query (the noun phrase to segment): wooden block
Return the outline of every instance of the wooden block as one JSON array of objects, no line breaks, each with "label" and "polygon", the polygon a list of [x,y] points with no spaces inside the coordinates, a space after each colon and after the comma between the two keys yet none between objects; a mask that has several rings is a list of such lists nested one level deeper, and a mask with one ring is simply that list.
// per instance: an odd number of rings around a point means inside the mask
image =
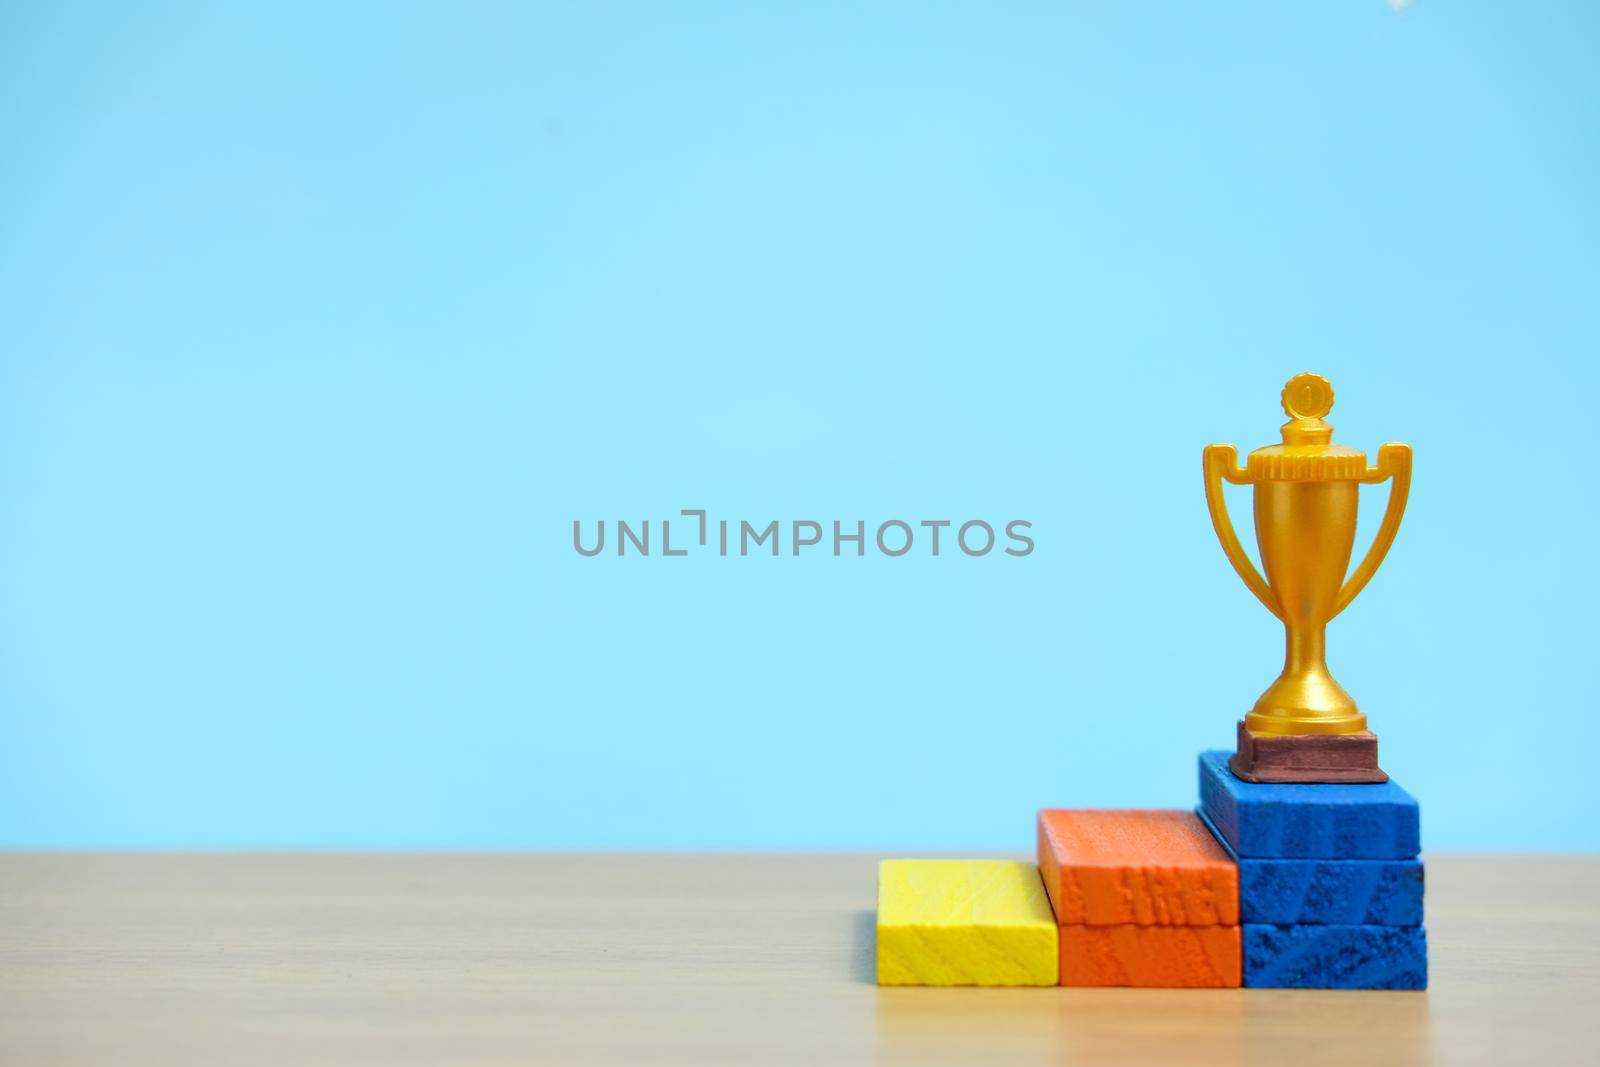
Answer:
[{"label": "wooden block", "polygon": [[1237,866],[1194,812],[1177,810],[1041,810],[1038,820],[1038,863],[1058,924],[1231,925],[1239,921]]},{"label": "wooden block", "polygon": [[1296,924],[1360,924],[1405,926],[1421,925],[1423,918],[1424,868],[1420,860],[1360,860],[1238,859],[1229,853],[1238,866],[1240,921],[1245,923]]},{"label": "wooden block", "polygon": [[1227,767],[1228,752],[1202,752],[1199,763],[1201,810],[1238,858],[1376,859],[1412,859],[1420,852],[1419,809],[1416,801],[1392,780],[1381,784],[1273,784],[1241,782]]},{"label": "wooden block", "polygon": [[1427,987],[1426,934],[1421,926],[1402,927],[1373,925],[1280,925],[1248,924],[1243,926],[1244,986],[1258,988],[1396,989],[1419,990]]},{"label": "wooden block", "polygon": [[877,928],[877,980],[880,985],[1052,986],[1058,982],[1059,934],[1036,866],[1014,861],[897,859],[880,862]]},{"label": "wooden block", "polygon": [[1061,927],[1061,985],[1066,986],[1119,986],[1181,988],[1232,988],[1241,985],[1241,934],[1239,925],[1187,926],[1159,926],[1128,924],[1105,926],[1074,924]]}]

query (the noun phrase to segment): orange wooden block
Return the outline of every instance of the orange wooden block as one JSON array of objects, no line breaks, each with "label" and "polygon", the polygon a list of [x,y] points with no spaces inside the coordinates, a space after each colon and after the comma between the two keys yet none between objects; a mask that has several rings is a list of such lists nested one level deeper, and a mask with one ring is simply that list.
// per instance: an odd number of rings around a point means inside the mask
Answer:
[{"label": "orange wooden block", "polygon": [[1060,949],[1060,979],[1063,986],[1120,986],[1182,988],[1233,988],[1242,985],[1241,932],[1238,925],[1188,926],[1159,926],[1128,924],[1101,926],[1077,924],[1061,926]]},{"label": "orange wooden block", "polygon": [[1240,921],[1237,865],[1193,812],[1177,810],[1042,810],[1039,814],[1038,863],[1058,924],[1187,926],[1234,925]]}]

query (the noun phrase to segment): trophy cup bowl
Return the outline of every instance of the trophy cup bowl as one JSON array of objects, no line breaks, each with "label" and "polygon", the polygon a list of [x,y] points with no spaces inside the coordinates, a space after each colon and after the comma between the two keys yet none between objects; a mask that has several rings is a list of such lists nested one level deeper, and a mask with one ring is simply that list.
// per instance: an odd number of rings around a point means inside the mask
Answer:
[{"label": "trophy cup bowl", "polygon": [[[1291,420],[1282,427],[1282,443],[1255,450],[1241,469],[1233,445],[1208,445],[1204,453],[1206,495],[1213,523],[1225,554],[1247,587],[1285,625],[1286,649],[1283,671],[1238,724],[1238,750],[1229,765],[1244,780],[1279,782],[1383,782],[1388,776],[1378,768],[1376,738],[1367,728],[1367,718],[1331,674],[1326,663],[1326,627],[1361,591],[1381,564],[1397,532],[1409,492],[1412,450],[1406,444],[1390,443],[1380,447],[1377,466],[1368,467],[1364,453],[1331,442],[1332,427],[1322,420],[1334,402],[1332,387],[1319,376],[1302,373],[1285,385],[1282,403]],[[1355,571],[1346,577],[1353,549],[1360,486],[1394,478],[1387,509],[1374,542]],[[1223,482],[1253,486],[1255,525],[1264,579],[1238,542],[1223,499]]]}]

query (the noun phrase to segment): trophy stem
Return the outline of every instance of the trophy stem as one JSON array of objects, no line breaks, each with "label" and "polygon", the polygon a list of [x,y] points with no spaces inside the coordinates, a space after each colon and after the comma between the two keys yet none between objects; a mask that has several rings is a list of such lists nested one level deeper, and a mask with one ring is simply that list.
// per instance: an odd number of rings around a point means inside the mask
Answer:
[{"label": "trophy stem", "polygon": [[1308,620],[1290,615],[1285,621],[1286,647],[1284,670],[1238,727],[1238,747],[1229,764],[1235,775],[1247,781],[1279,783],[1304,782],[1372,783],[1388,780],[1377,764],[1377,738],[1366,729],[1365,716],[1329,672],[1326,662],[1326,619]]},{"label": "trophy stem", "polygon": [[1286,654],[1283,672],[1285,676],[1307,672],[1329,673],[1326,663],[1326,624],[1308,624],[1291,620],[1286,623]]},{"label": "trophy stem", "polygon": [[1286,652],[1282,673],[1259,699],[1244,720],[1248,728],[1259,735],[1346,734],[1360,733],[1366,729],[1365,717],[1351,697],[1332,676],[1326,662],[1326,619],[1308,620],[1290,615],[1286,620]]}]

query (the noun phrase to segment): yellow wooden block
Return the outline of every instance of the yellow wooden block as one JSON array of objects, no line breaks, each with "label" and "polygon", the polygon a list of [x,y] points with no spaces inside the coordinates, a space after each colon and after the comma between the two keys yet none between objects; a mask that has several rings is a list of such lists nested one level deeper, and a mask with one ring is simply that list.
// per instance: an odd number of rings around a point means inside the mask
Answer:
[{"label": "yellow wooden block", "polygon": [[1058,929],[1037,867],[1030,863],[988,860],[923,860],[899,859],[880,862],[877,928],[877,979],[879,985],[1055,986],[1059,978]]}]

